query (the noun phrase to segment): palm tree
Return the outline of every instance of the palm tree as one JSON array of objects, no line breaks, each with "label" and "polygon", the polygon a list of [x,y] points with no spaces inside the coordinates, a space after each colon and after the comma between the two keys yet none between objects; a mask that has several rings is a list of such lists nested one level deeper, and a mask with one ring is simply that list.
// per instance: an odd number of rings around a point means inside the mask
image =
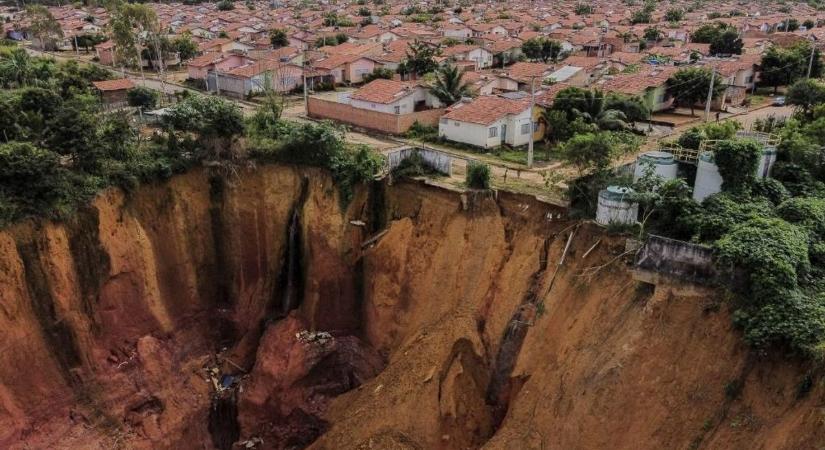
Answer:
[{"label": "palm tree", "polygon": [[462,80],[462,74],[455,65],[445,64],[438,69],[436,73],[436,79],[433,85],[430,89],[431,93],[438,98],[440,102],[446,105],[451,105],[455,103],[465,96],[469,96],[471,93],[470,85]]},{"label": "palm tree", "polygon": [[627,117],[623,111],[616,109],[610,109],[606,108],[606,98],[602,91],[596,90],[583,90],[581,95],[577,100],[578,106],[572,107],[572,113],[590,123],[596,124],[600,129],[607,130],[617,130],[629,128]]},{"label": "palm tree", "polygon": [[21,48],[15,48],[8,56],[0,62],[0,76],[7,85],[15,84],[18,88],[24,86],[30,81],[32,74],[31,60],[27,52]]}]

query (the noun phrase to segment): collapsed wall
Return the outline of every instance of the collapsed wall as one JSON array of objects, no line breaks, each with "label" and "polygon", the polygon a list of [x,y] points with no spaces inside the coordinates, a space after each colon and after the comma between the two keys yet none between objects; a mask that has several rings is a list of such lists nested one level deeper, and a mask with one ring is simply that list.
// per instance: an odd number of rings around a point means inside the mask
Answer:
[{"label": "collapsed wall", "polygon": [[409,181],[361,189],[344,209],[329,175],[314,169],[268,166],[221,176],[198,170],[128,195],[110,190],[65,224],[29,221],[0,233],[0,448],[72,448],[228,448],[238,440],[269,449],[291,446],[325,449],[368,448],[814,448],[823,442],[823,387],[812,379],[799,364],[751,357],[714,290],[686,292],[664,283],[654,287],[635,281],[625,265],[624,242],[591,225],[565,221],[561,210],[515,194],[456,193]]}]

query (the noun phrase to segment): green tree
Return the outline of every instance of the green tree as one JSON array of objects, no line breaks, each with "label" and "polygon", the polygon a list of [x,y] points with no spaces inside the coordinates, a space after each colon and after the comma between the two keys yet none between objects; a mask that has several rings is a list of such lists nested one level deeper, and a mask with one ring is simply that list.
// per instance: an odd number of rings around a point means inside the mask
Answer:
[{"label": "green tree", "polygon": [[810,116],[813,106],[825,103],[825,84],[821,81],[813,79],[801,79],[793,84],[787,91],[787,99],[788,103],[799,107],[806,116]]},{"label": "green tree", "polygon": [[57,40],[63,38],[63,32],[60,25],[48,9],[44,5],[34,5],[27,6],[26,13],[30,23],[28,29],[31,34],[37,39],[41,48],[48,49],[55,49]]},{"label": "green tree", "polygon": [[639,121],[649,120],[651,112],[650,109],[644,101],[637,97],[631,97],[622,95],[612,94],[607,97],[604,109],[621,111],[624,115],[626,119],[632,125]]},{"label": "green tree", "polygon": [[644,31],[643,37],[647,41],[651,41],[658,42],[662,36],[662,32],[656,27],[647,27]]},{"label": "green tree", "polygon": [[542,61],[546,63],[549,61],[554,63],[557,62],[562,52],[562,45],[558,41],[550,39],[546,39],[542,41],[541,57]]},{"label": "green tree", "polygon": [[376,79],[385,79],[392,80],[394,73],[390,68],[377,67],[370,73],[364,76],[363,79],[364,83],[367,83]]},{"label": "green tree", "polygon": [[713,39],[710,44],[710,52],[715,55],[720,54],[742,54],[743,42],[738,32],[732,29],[726,29]]},{"label": "green tree", "polygon": [[434,83],[430,90],[431,93],[438,98],[441,103],[449,106],[459,101],[462,97],[469,96],[471,92],[469,84],[462,80],[462,74],[455,65],[445,64],[436,71],[436,78]]},{"label": "green tree", "polygon": [[115,50],[117,59],[123,64],[136,65],[142,68],[140,49],[146,46],[146,38],[158,30],[158,23],[155,11],[147,5],[142,4],[120,3],[111,14],[109,25],[112,38],[116,45]]},{"label": "green tree", "polygon": [[491,172],[489,166],[483,163],[473,161],[467,162],[466,182],[467,186],[474,189],[490,189],[490,178]]},{"label": "green tree", "polygon": [[589,5],[586,3],[578,3],[575,7],[575,13],[578,15],[583,16],[588,15],[593,13],[593,7]]},{"label": "green tree", "polygon": [[438,66],[434,58],[438,52],[438,48],[416,40],[408,46],[405,63],[402,70],[419,75],[419,76],[436,70]]},{"label": "green tree", "polygon": [[671,8],[666,11],[665,18],[668,22],[678,22],[682,20],[684,15],[684,11],[680,9],[676,8]]},{"label": "green tree", "polygon": [[[671,92],[678,103],[688,106],[691,111],[691,115],[695,115],[695,104],[705,100],[709,91],[712,77],[711,71],[705,68],[699,68],[691,67],[678,70],[668,81],[668,85]],[[716,98],[725,87],[720,83],[714,82],[712,98]]]},{"label": "green tree", "polygon": [[652,19],[651,12],[644,9],[638,10],[632,13],[631,20],[631,24],[640,24],[651,23]]},{"label": "green tree", "polygon": [[762,69],[760,83],[764,85],[773,87],[775,93],[779,86],[790,85],[795,81],[807,75],[809,62],[811,62],[811,77],[818,78],[822,73],[823,68],[820,51],[814,48],[812,62],[811,58],[811,44],[807,42],[802,42],[786,49],[772,46],[763,54],[761,63]]},{"label": "green tree", "polygon": [[59,156],[53,152],[34,146],[30,143],[13,142],[5,144],[0,144],[0,194],[13,202],[18,210],[13,212],[16,217],[22,217],[38,214],[51,209],[60,198],[59,187],[64,184],[66,174],[60,165]]},{"label": "green tree", "polygon": [[270,31],[270,42],[273,48],[273,49],[277,49],[288,46],[289,42],[287,34],[284,29],[274,29]]},{"label": "green tree", "polygon": [[537,37],[526,40],[522,45],[522,51],[527,58],[536,61],[540,60],[546,64],[548,61],[557,62],[561,55],[562,51],[562,45],[557,41],[541,37]]},{"label": "green tree", "polygon": [[700,43],[710,44],[720,36],[722,32],[728,29],[728,25],[721,22],[717,22],[715,23],[708,23],[701,26],[691,34],[691,42]]},{"label": "green tree", "polygon": [[574,136],[562,145],[562,154],[565,161],[575,166],[581,175],[602,171],[608,168],[617,154],[617,147],[609,133],[588,133]]},{"label": "green tree", "polygon": [[195,57],[198,53],[198,46],[192,39],[190,33],[184,33],[176,37],[172,42],[172,44],[178,53],[181,60],[186,61]]},{"label": "green tree", "polygon": [[34,70],[31,58],[23,48],[17,47],[12,50],[7,56],[0,58],[0,77],[3,87],[8,88],[25,86],[34,80]]},{"label": "green tree", "polygon": [[569,120],[580,118],[586,122],[594,125],[603,130],[620,130],[629,128],[628,119],[623,110],[607,108],[608,104],[607,97],[604,93],[598,90],[589,90],[573,87],[569,87],[559,92],[554,100],[553,109],[567,112]]},{"label": "green tree", "polygon": [[[795,31],[799,29],[799,22],[796,18],[792,18],[780,23],[777,27],[777,31],[787,32],[791,32]],[[787,25],[787,30],[786,28]]]},{"label": "green tree", "polygon": [[522,51],[525,56],[529,59],[535,61],[540,60],[542,55],[542,38],[536,37],[538,38],[532,38],[527,40],[522,43]]},{"label": "green tree", "polygon": [[164,117],[164,124],[175,130],[195,133],[207,152],[206,156],[210,158],[219,159],[229,156],[231,152],[231,146],[235,138],[243,132],[244,128],[243,116],[238,106],[231,102],[218,97],[194,95],[175,105],[168,110],[168,114]]},{"label": "green tree", "polygon": [[755,180],[761,152],[761,147],[756,141],[735,139],[737,140],[724,140],[717,142],[713,149],[714,155],[714,160],[723,179],[723,189],[727,191],[743,192],[749,189]]},{"label": "green tree", "polygon": [[234,9],[235,8],[234,3],[232,0],[221,0],[215,4],[218,11],[229,11]]},{"label": "green tree", "polygon": [[127,91],[127,101],[130,106],[137,107],[144,111],[152,109],[157,105],[158,95],[155,90],[142,86],[138,86]]}]

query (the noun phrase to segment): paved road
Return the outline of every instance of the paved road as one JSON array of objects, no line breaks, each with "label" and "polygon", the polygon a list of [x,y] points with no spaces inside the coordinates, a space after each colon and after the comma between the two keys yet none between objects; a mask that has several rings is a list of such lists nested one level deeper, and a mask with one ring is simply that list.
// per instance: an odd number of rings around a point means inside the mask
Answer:
[{"label": "paved road", "polygon": [[750,129],[756,119],[765,119],[772,116],[779,118],[786,118],[791,116],[794,111],[794,107],[790,106],[786,106],[776,107],[771,106],[748,112],[742,115],[736,116],[727,120],[735,120],[741,123],[744,129]]}]

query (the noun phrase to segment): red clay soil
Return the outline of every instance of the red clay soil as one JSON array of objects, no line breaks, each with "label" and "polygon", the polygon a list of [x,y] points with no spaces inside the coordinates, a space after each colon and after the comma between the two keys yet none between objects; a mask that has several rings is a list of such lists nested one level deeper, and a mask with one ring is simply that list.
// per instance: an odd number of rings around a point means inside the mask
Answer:
[{"label": "red clay soil", "polygon": [[[662,449],[817,449],[825,447],[825,390],[820,373],[799,362],[752,354],[733,325],[722,292],[664,281],[654,286],[633,280],[622,237],[606,235],[603,229],[562,219],[563,211],[528,198],[504,193],[455,193],[411,182],[359,190],[345,209],[329,176],[318,170],[268,166],[241,170],[227,181],[197,170],[130,195],[109,191],[66,223],[29,221],[0,232],[0,448],[99,449],[213,449],[217,442],[257,439],[258,448],[371,449]],[[299,210],[300,304],[286,315],[283,309],[290,218]],[[218,404],[210,369],[241,386],[222,395],[233,400]],[[381,233],[374,243],[362,249],[362,242]]]}]

